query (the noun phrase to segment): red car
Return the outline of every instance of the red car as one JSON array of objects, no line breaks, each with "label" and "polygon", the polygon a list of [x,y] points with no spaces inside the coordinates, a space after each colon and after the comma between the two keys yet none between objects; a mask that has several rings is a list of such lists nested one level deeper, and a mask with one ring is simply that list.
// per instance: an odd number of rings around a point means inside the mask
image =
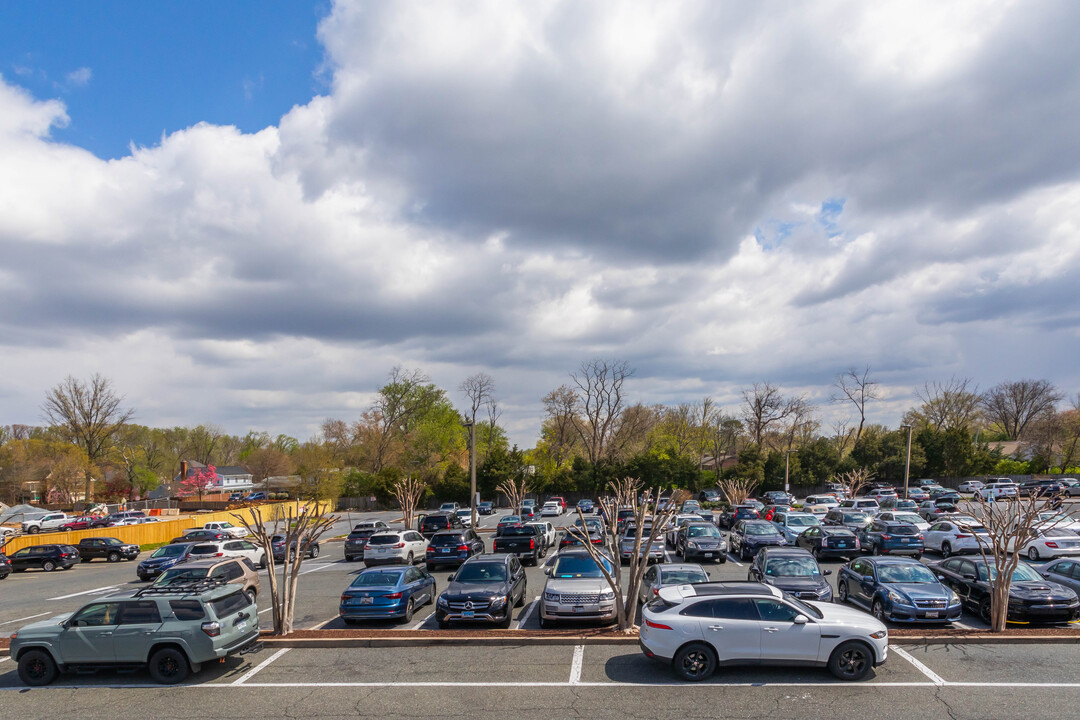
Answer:
[{"label": "red car", "polygon": [[60,531],[88,529],[96,519],[96,517],[90,515],[77,517],[59,526]]},{"label": "red car", "polygon": [[548,498],[546,502],[556,502],[560,505],[562,512],[566,513],[567,506],[564,498],[560,496],[554,496]]}]

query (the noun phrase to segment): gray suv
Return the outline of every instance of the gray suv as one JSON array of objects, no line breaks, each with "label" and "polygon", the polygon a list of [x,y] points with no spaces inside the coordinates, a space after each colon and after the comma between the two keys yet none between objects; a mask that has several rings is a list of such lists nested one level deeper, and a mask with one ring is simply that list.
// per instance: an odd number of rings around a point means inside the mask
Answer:
[{"label": "gray suv", "polygon": [[60,672],[120,668],[145,667],[156,682],[167,684],[181,683],[192,672],[199,672],[203,663],[238,653],[258,652],[261,648],[256,606],[238,585],[210,580],[183,586],[148,587],[138,591],[121,593],[90,601],[74,612],[25,626],[11,637],[9,653],[18,664],[18,675],[30,687],[52,684]]}]

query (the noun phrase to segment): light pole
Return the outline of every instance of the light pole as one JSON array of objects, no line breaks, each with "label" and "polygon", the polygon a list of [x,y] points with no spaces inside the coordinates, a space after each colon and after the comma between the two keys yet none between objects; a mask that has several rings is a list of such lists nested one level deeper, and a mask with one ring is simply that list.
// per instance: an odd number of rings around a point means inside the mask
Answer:
[{"label": "light pole", "polygon": [[904,499],[908,499],[908,491],[909,481],[911,448],[912,430],[912,425],[902,425],[901,428],[907,428],[907,446],[904,477]]},{"label": "light pole", "polygon": [[790,493],[789,476],[789,462],[791,450],[787,450],[785,453],[785,493]]},{"label": "light pole", "polygon": [[470,498],[471,520],[471,527],[475,528],[477,523],[476,496],[476,477],[475,454],[475,421],[467,418],[463,420],[463,426],[469,430],[470,437],[469,442],[470,470]]}]

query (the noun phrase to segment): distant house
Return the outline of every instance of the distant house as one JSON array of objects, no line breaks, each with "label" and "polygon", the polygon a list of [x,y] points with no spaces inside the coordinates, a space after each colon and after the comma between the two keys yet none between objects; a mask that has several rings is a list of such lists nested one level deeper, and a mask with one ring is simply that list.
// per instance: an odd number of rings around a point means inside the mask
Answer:
[{"label": "distant house", "polygon": [[1022,461],[1028,461],[1032,459],[1036,452],[1036,446],[1030,443],[1023,441],[996,441],[988,443],[989,450],[998,449],[1003,457],[1010,458]]},{"label": "distant house", "polygon": [[[206,489],[206,493],[221,493],[244,492],[250,491],[253,486],[253,476],[248,470],[240,466],[215,466],[216,478],[211,486]],[[175,477],[173,483],[178,489],[180,482],[193,476],[198,472],[205,469],[206,465],[193,461],[181,461],[181,473]]]}]

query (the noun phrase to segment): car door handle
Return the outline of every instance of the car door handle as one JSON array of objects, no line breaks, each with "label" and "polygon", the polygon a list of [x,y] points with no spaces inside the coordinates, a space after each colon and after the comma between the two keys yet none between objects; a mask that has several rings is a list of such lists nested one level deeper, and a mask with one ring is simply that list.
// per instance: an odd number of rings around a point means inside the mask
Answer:
[{"label": "car door handle", "polygon": [[107,631],[99,633],[98,634],[99,637],[109,636],[113,635],[113,631]]},{"label": "car door handle", "polygon": [[764,627],[763,630],[767,632],[773,633],[778,631],[778,628],[774,627]]},{"label": "car door handle", "polygon": [[723,630],[725,626],[717,625],[710,625],[709,624],[708,629],[717,631],[719,630]]}]

